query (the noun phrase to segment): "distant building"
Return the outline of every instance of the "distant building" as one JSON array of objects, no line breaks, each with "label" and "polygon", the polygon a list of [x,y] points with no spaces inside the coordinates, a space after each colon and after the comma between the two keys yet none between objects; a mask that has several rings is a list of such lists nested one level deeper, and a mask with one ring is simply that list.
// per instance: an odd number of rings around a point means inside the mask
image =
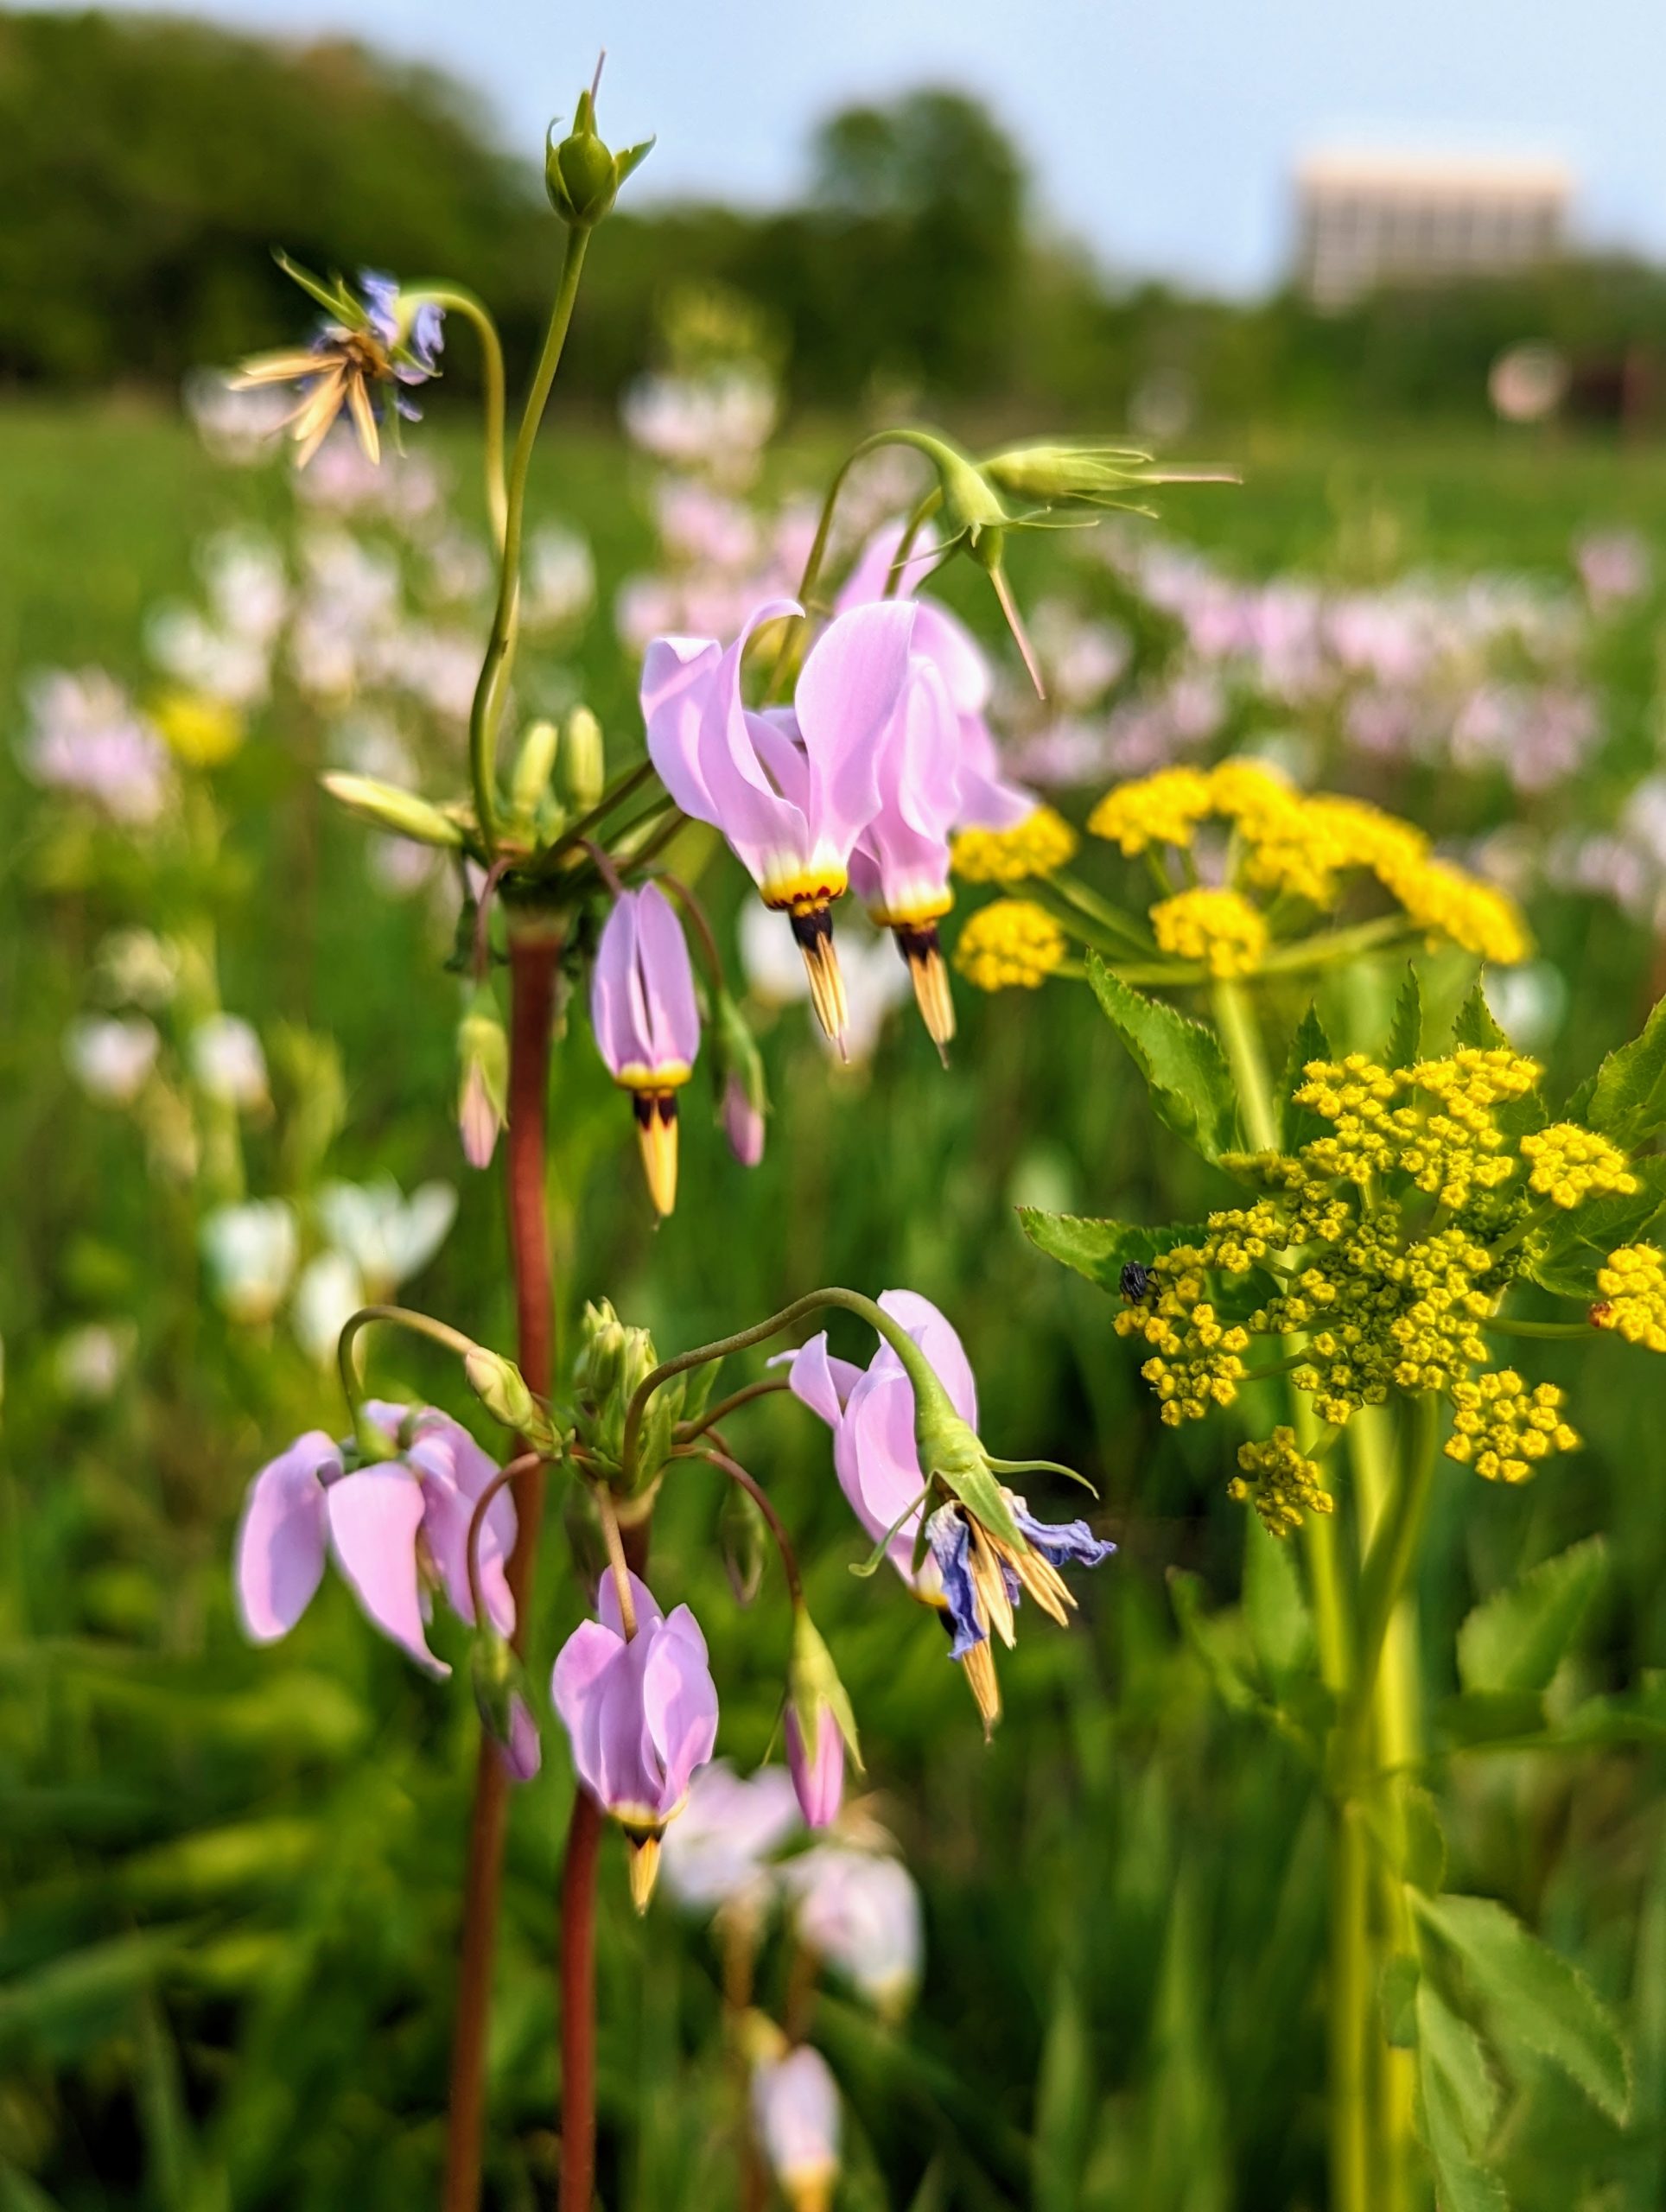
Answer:
[{"label": "distant building", "polygon": [[1298,165],[1298,278],[1309,296],[1320,307],[1342,307],[1383,284],[1507,274],[1553,258],[1564,248],[1574,181],[1567,168],[1555,161],[1345,151],[1317,152]]}]

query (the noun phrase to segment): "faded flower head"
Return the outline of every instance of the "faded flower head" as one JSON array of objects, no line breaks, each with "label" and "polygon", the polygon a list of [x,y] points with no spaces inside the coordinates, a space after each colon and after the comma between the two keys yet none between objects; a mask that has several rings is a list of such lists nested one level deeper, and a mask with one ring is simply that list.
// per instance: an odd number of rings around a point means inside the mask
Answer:
[{"label": "faded flower head", "polygon": [[443,311],[430,301],[408,299],[394,279],[378,271],[362,270],[355,293],[338,276],[327,286],[280,255],[280,265],[324,310],[323,319],[310,347],[259,356],[245,363],[232,381],[234,391],[299,383],[302,395],[284,423],[296,444],[297,466],[303,467],[315,455],[340,413],[347,412],[367,461],[380,460],[380,428],[420,416],[409,391],[439,374],[438,355],[443,344]]}]

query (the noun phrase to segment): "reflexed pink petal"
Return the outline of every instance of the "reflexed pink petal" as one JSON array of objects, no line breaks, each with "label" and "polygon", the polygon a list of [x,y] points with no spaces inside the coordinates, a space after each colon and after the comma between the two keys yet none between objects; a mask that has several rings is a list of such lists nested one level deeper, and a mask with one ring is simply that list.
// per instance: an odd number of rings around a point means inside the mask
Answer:
[{"label": "reflexed pink petal", "polygon": [[637,911],[634,898],[628,893],[615,901],[603,925],[592,976],[590,1009],[593,1034],[604,1063],[615,1077],[627,1066],[649,1065],[650,1045],[639,1014],[639,993],[637,988]]},{"label": "reflexed pink petal", "polygon": [[797,719],[811,770],[808,813],[812,835],[847,853],[879,809],[877,768],[880,748],[908,676],[915,610],[910,603],[894,601],[855,608],[836,618],[811,650],[794,692]]},{"label": "reflexed pink petal", "polygon": [[[467,1535],[476,1502],[499,1471],[497,1465],[455,1419],[432,1408],[419,1416],[417,1433],[404,1458],[421,1478],[424,1500],[423,1536],[454,1611],[473,1626],[474,1615],[467,1571]],[[489,1505],[479,1535],[478,1560],[482,1592],[492,1624],[505,1636],[513,1633],[516,1611],[505,1572],[515,1541],[516,1518],[512,1499],[506,1485]]]},{"label": "reflexed pink petal", "polygon": [[691,963],[680,922],[658,887],[649,882],[636,893],[638,956],[641,989],[655,1056],[650,1065],[658,1065],[675,1061],[691,1067],[699,1052],[700,1026]]},{"label": "reflexed pink petal", "polygon": [[943,679],[930,662],[916,658],[884,741],[876,772],[880,804],[852,858],[852,881],[865,902],[884,915],[930,917],[940,910],[950,874],[950,832],[958,817],[960,732]]},{"label": "reflexed pink petal", "polygon": [[322,1476],[339,1472],[341,1464],[339,1446],[321,1431],[311,1431],[261,1470],[251,1483],[235,1545],[234,1588],[244,1630],[255,1642],[268,1643],[283,1636],[295,1625],[315,1592],[323,1573],[327,1547],[327,1501]]},{"label": "reflexed pink petal", "polygon": [[[876,1362],[853,1390],[843,1422],[835,1437],[835,1470],[848,1500],[869,1537],[877,1542],[920,1496],[924,1485],[916,1443],[913,1391],[900,1367],[882,1370]],[[887,1555],[905,1579],[912,1581],[912,1558],[919,1516],[916,1510],[891,1537]]]},{"label": "reflexed pink petal", "polygon": [[430,1651],[426,1642],[416,1544],[426,1507],[422,1483],[404,1464],[391,1462],[359,1469],[331,1485],[327,1493],[329,1534],[338,1565],[371,1621],[428,1670],[442,1678],[451,1670]]},{"label": "reflexed pink petal", "polygon": [[793,1394],[831,1427],[837,1429],[850,1395],[864,1370],[849,1362],[829,1356],[827,1333],[823,1331],[794,1352],[778,1356],[770,1364],[789,1364],[788,1383]]},{"label": "reflexed pink petal", "polygon": [[[957,1413],[975,1429],[977,1425],[976,1382],[957,1332],[938,1307],[924,1296],[904,1289],[885,1292],[877,1303],[897,1321],[919,1344],[948,1394]],[[882,1345],[875,1366],[893,1363],[900,1371],[900,1363],[890,1347]]]},{"label": "reflexed pink petal", "polygon": [[607,1763],[603,1756],[601,1733],[605,1688],[625,1658],[626,1647],[622,1637],[597,1621],[582,1623],[560,1649],[551,1674],[552,1704],[569,1736],[575,1769],[582,1781],[601,1802],[606,1802]]},{"label": "reflexed pink petal", "polygon": [[687,1605],[678,1605],[652,1636],[642,1681],[644,1713],[648,1732],[664,1774],[658,1808],[668,1814],[684,1796],[694,1770],[709,1760],[714,1749],[718,1714],[718,1701],[703,1637]]},{"label": "reflexed pink petal", "polygon": [[715,808],[701,764],[701,730],[723,653],[716,640],[661,636],[650,642],[645,658],[639,699],[646,728],[648,750],[655,769],[681,810],[696,819],[715,823]]},{"label": "reflexed pink petal", "polygon": [[[628,1576],[639,1635],[659,1624],[664,1617],[647,1586],[633,1572]],[[598,1585],[596,1608],[599,1619],[616,1636],[622,1638],[623,1630],[617,1586],[611,1571],[603,1574]]]},{"label": "reflexed pink petal", "polygon": [[1004,830],[1016,826],[1035,811],[1039,802],[1033,792],[1003,777],[998,746],[981,715],[962,715],[961,725],[960,805],[956,827]]}]

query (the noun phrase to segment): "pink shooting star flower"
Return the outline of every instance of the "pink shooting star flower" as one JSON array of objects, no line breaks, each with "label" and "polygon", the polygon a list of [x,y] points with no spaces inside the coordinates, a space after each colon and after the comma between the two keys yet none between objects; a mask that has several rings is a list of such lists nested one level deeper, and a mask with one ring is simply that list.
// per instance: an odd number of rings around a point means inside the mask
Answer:
[{"label": "pink shooting star flower", "polygon": [[754,2065],[751,2092],[752,2114],[758,2141],[791,2212],[830,2212],[840,2164],[840,2109],[837,2088],[829,2064],[812,2046],[801,2044],[776,2056],[761,2056]]},{"label": "pink shooting star flower", "polygon": [[732,646],[694,638],[659,638],[647,648],[641,692],[651,759],[684,812],[718,827],[757,884],[766,905],[786,912],[804,957],[817,1015],[830,1037],[842,1040],[848,1014],[831,928],[830,906],[847,889],[851,851],[880,809],[877,760],[909,675],[912,611],[894,605],[865,607],[835,620],[811,650],[798,681],[792,709],[747,709],[741,697],[742,662],[748,641],[761,626],[799,614],[795,603],[779,600],[760,607]]},{"label": "pink shooting star flower", "polygon": [[658,1214],[667,1217],[675,1206],[677,1177],[677,1090],[688,1081],[700,1046],[700,1023],[691,964],[681,926],[664,895],[652,882],[617,898],[602,931],[593,976],[591,1000],[592,1023],[599,1050],[616,1083],[631,1094],[649,1190]]},{"label": "pink shooting star flower", "polygon": [[[499,1470],[457,1421],[436,1410],[372,1400],[365,1409],[372,1423],[398,1447],[398,1457],[360,1465],[349,1465],[351,1451],[320,1431],[309,1431],[256,1475],[248,1491],[235,1546],[234,1590],[245,1632],[256,1643],[275,1642],[293,1629],[317,1592],[329,1554],[372,1624],[437,1678],[451,1670],[428,1646],[425,1630],[436,1590],[465,1623],[476,1624],[467,1561],[468,1531],[476,1502]],[[477,1544],[480,1582],[491,1626],[506,1637],[514,1629],[516,1611],[505,1572],[516,1537],[515,1506],[505,1488],[486,1509]]]},{"label": "pink shooting star flower", "polygon": [[598,1619],[580,1624],[555,1661],[551,1687],[555,1708],[567,1730],[579,1779],[597,1802],[621,1824],[631,1845],[631,1885],[638,1911],[645,1910],[657,1876],[660,1836],[684,1804],[694,1774],[711,1759],[719,1707],[703,1636],[686,1605],[664,1616],[645,1584],[633,1574],[628,1579],[634,1615],[633,1633],[626,1633],[617,1585],[610,1573],[603,1577],[597,1596]]}]

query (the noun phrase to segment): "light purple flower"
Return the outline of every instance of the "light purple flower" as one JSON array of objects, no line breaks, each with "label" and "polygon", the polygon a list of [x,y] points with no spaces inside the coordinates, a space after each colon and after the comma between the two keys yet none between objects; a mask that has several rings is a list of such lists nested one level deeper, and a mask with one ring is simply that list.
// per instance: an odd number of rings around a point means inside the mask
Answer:
[{"label": "light purple flower", "polygon": [[741,696],[741,668],[747,640],[760,626],[800,612],[790,600],[761,605],[727,652],[715,639],[656,638],[645,656],[641,696],[651,758],[674,799],[686,814],[718,827],[756,882],[767,905],[788,912],[809,972],[817,1013],[830,1035],[842,1033],[844,1011],[828,910],[847,887],[851,849],[880,809],[877,761],[910,675],[913,610],[896,604],[863,607],[836,619],[811,649],[798,678],[792,709],[748,710]]},{"label": "light purple flower", "polygon": [[29,685],[30,732],[22,749],[23,768],[35,782],[92,800],[114,819],[134,829],[154,825],[166,811],[175,789],[168,750],[159,734],[105,672],[91,668],[79,674],[49,671]]},{"label": "light purple flower", "polygon": [[637,1630],[628,1641],[624,1633],[617,1588],[610,1573],[602,1578],[597,1598],[598,1619],[582,1624],[561,1649],[552,1675],[552,1701],[569,1734],[578,1777],[599,1803],[639,1838],[655,1840],[684,1806],[694,1774],[711,1758],[719,1707],[703,1636],[686,1605],[664,1616],[643,1581],[630,1576]]},{"label": "light purple flower", "polygon": [[919,1980],[923,1956],[923,1931],[919,1891],[906,1868],[894,1858],[823,1842],[790,1862],[784,1872],[796,1901],[795,1922],[801,1939],[884,2014],[893,2017],[905,2009]]},{"label": "light purple flower", "polygon": [[792,1782],[806,1825],[814,1829],[829,1827],[836,1818],[843,1803],[846,1746],[833,1713],[823,1706],[816,1713],[814,1752],[805,1743],[795,1706],[789,1701],[784,1724],[785,1747]]},{"label": "light purple flower", "polygon": [[733,1070],[726,1080],[722,1102],[722,1119],[725,1135],[734,1157],[741,1166],[755,1168],[763,1158],[766,1139],[766,1120],[742,1073]]},{"label": "light purple flower", "polygon": [[678,920],[658,886],[649,883],[618,897],[603,927],[592,981],[591,1014],[597,1046],[614,1079],[632,1095],[648,1185],[657,1210],[664,1217],[674,1209],[677,1172],[677,1089],[688,1080],[700,1046],[700,1021],[689,953]]},{"label": "light purple flower", "polygon": [[664,1849],[664,1874],[674,1897],[689,1910],[709,1911],[725,1908],[760,1914],[769,1904],[778,1878],[769,1859],[801,1826],[798,1796],[786,1769],[766,1765],[747,1778],[737,1775],[726,1761],[717,1759],[697,1772],[691,1782],[685,1809],[667,1832]]},{"label": "light purple flower", "polygon": [[[897,1353],[883,1342],[866,1370],[829,1355],[824,1332],[790,1355],[789,1382],[793,1393],[832,1428],[835,1471],[842,1488],[864,1530],[875,1543],[894,1527],[887,1555],[915,1593],[940,1603],[934,1570],[928,1558],[918,1580],[912,1572],[912,1558],[920,1519],[916,1506],[925,1486],[916,1444],[914,1391]],[[930,1300],[907,1290],[886,1291],[878,1302],[919,1343],[962,1418],[976,1429],[977,1415],[976,1386],[963,1347],[951,1325]]]},{"label": "light purple flower", "polygon": [[[321,1431],[309,1431],[258,1474],[250,1486],[235,1547],[234,1588],[245,1630],[257,1643],[274,1642],[293,1628],[316,1592],[329,1554],[373,1624],[436,1677],[451,1670],[429,1650],[424,1632],[435,1587],[470,1626],[475,1618],[467,1570],[467,1535],[474,1505],[499,1469],[456,1421],[441,1412],[372,1400],[366,1408],[371,1421],[394,1443],[404,1431],[409,1439],[398,1458],[348,1469],[345,1450]],[[478,1546],[479,1580],[491,1623],[503,1635],[512,1633],[516,1611],[504,1571],[516,1536],[515,1508],[506,1488],[486,1509]]]},{"label": "light purple flower", "polygon": [[837,2088],[827,2063],[813,2047],[801,2044],[778,2057],[760,2059],[754,2069],[751,2097],[754,2124],[765,2158],[792,2212],[827,2212],[839,2170],[840,2111]]}]

